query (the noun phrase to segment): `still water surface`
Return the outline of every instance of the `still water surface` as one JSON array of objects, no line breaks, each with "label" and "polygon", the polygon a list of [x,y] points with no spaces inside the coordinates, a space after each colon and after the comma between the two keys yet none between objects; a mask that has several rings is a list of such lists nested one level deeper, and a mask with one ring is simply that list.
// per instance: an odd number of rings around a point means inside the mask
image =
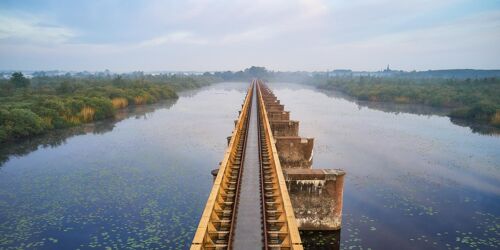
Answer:
[{"label": "still water surface", "polygon": [[[244,83],[223,83],[180,94],[178,101],[139,107],[121,112],[115,121],[106,121],[57,132],[13,145],[1,145],[0,154],[0,249],[20,248],[35,249],[122,249],[131,248],[184,249],[188,247],[212,184],[210,172],[222,158],[226,144],[248,85]],[[315,138],[314,168],[344,168],[347,172],[344,194],[344,218],[340,241],[342,249],[492,249],[500,248],[500,136],[474,133],[468,128],[455,125],[446,117],[434,115],[430,112],[400,112],[402,107],[353,102],[333,92],[324,92],[305,86],[290,84],[270,84],[277,96],[291,113],[292,119],[300,120],[300,135]],[[316,239],[315,244],[319,246],[329,245],[326,240]]]}]

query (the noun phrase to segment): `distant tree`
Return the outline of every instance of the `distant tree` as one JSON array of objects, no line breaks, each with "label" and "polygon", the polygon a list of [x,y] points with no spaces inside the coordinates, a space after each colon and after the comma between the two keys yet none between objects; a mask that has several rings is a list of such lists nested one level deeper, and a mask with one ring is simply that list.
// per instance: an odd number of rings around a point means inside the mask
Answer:
[{"label": "distant tree", "polygon": [[0,95],[4,96],[7,95],[11,94],[14,88],[14,86],[11,81],[9,81],[5,80],[5,81],[0,82]]},{"label": "distant tree", "polygon": [[72,84],[67,81],[64,81],[60,83],[60,84],[56,89],[57,92],[63,94],[71,93],[75,90],[74,89],[72,85]]},{"label": "distant tree", "polygon": [[245,69],[245,73],[253,77],[255,77],[262,78],[267,76],[268,74],[268,72],[265,67],[261,67],[253,66],[252,67]]},{"label": "distant tree", "polygon": [[30,80],[24,76],[21,72],[14,72],[11,77],[10,80],[13,85],[17,88],[24,88],[29,86],[30,84]]},{"label": "distant tree", "polygon": [[123,79],[121,75],[119,75],[115,77],[112,81],[113,85],[119,87],[123,87],[125,85],[125,81]]}]

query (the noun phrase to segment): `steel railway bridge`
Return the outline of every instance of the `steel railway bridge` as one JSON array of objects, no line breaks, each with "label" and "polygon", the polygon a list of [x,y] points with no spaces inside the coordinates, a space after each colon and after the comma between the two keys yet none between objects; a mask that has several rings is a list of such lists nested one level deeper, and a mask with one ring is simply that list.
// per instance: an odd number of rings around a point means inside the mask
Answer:
[{"label": "steel railway bridge", "polygon": [[[287,185],[287,181],[313,176],[312,184],[303,180],[297,181],[301,184],[300,190],[309,188],[309,193],[304,196],[317,200],[305,200],[309,203],[321,203],[321,211],[329,210],[335,212],[325,217],[339,217],[341,210],[341,200],[343,179],[331,185],[326,182],[343,176],[343,173],[332,173],[325,170],[309,169],[312,163],[312,139],[305,141],[298,137],[298,122],[289,121],[289,112],[283,111],[283,107],[268,87],[261,80],[253,80],[248,90],[233,132],[228,142],[228,147],[216,175],[215,180],[191,245],[192,250],[205,249],[303,249],[298,222],[302,222],[304,228],[312,225],[304,218],[296,219],[292,203],[302,202],[305,198],[298,194],[292,202]],[[302,167],[304,169],[290,169],[288,173],[283,171],[277,146],[279,146],[275,137],[282,135],[278,139],[289,145],[301,146],[300,151],[287,149],[287,153],[308,151],[300,162],[295,161],[290,165]],[[337,195],[340,202],[330,205],[331,197],[322,197],[329,191]],[[317,185],[327,190],[316,195],[311,190],[316,190]],[[282,134],[275,132],[281,127]],[[314,212],[314,207],[305,214]],[[340,228],[340,218],[336,222]],[[320,227],[326,227],[324,222]],[[295,213],[302,213],[298,209]],[[326,209],[324,203],[328,203]]]}]

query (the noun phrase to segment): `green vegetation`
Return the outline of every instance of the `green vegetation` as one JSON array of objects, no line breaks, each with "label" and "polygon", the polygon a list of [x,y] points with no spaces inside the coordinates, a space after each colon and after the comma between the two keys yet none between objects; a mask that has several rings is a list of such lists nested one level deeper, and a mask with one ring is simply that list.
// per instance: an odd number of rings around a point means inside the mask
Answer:
[{"label": "green vegetation", "polygon": [[9,80],[0,80],[0,143],[43,133],[52,129],[65,128],[85,123],[112,117],[116,110],[131,105],[139,105],[153,103],[163,99],[177,98],[176,91],[200,87],[215,80],[209,77],[183,77],[162,75],[158,76],[146,76],[142,75],[125,78],[121,76],[114,77],[96,77],[88,76],[83,78],[66,76],[62,77],[47,77],[41,76],[30,79],[25,78],[21,72],[15,72]]},{"label": "green vegetation", "polygon": [[319,88],[337,90],[361,100],[403,103],[411,103],[428,105],[436,107],[444,107],[452,110],[449,114],[450,117],[477,121],[500,127],[500,79],[496,78],[467,79],[419,78],[420,79],[397,77],[368,77],[339,77],[324,79],[316,79]]}]

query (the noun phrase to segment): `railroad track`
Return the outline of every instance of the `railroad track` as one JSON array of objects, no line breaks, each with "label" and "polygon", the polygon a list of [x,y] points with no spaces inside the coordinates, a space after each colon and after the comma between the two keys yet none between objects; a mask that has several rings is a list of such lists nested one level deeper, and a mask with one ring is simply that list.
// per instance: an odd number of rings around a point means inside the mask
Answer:
[{"label": "railroad track", "polygon": [[271,102],[275,98],[271,91],[259,80],[254,80],[249,88],[237,123],[218,173],[190,249],[302,249],[300,238],[287,189],[277,154],[266,110],[266,103]]}]

